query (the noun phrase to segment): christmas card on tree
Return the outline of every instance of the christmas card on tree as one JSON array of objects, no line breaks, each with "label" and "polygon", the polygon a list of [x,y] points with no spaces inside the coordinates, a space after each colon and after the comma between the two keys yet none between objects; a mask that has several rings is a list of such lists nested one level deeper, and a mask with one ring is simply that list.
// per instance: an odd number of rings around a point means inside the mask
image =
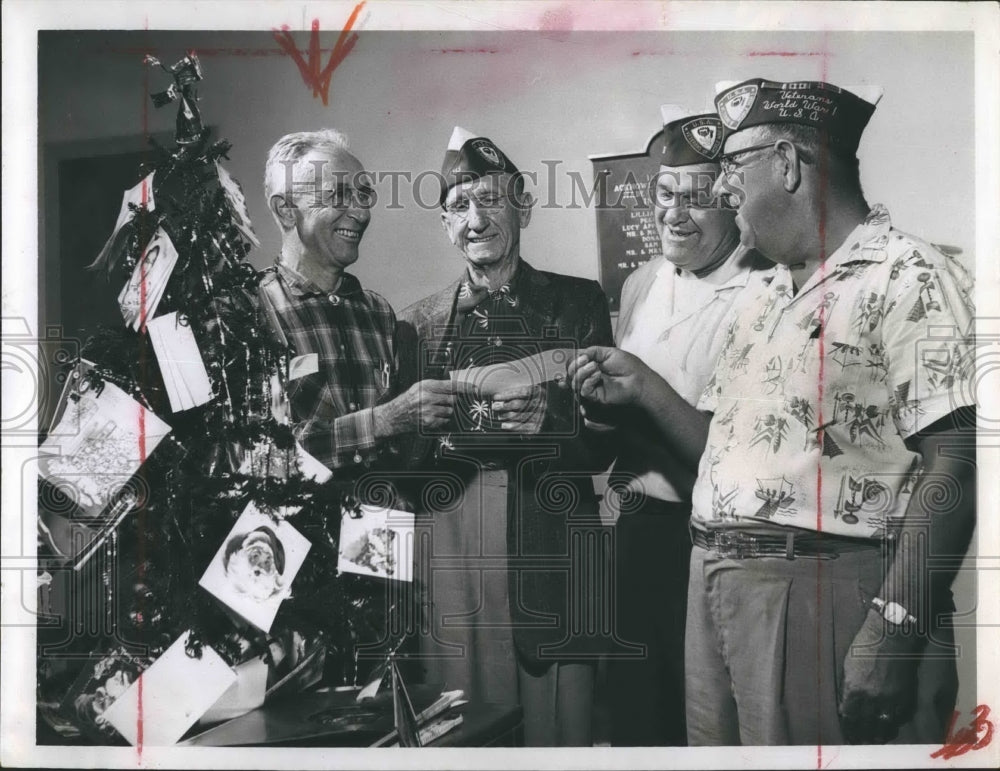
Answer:
[{"label": "christmas card on tree", "polygon": [[187,731],[227,690],[238,677],[212,647],[200,647],[200,658],[189,654],[186,648],[191,632],[185,632],[103,713],[108,722],[133,745],[140,744],[162,746],[175,744]]},{"label": "christmas card on tree", "polygon": [[150,657],[132,654],[124,646],[107,651],[93,662],[84,666],[62,700],[60,711],[72,721],[86,737],[93,741],[103,744],[120,740],[112,723],[108,721],[107,712],[112,706],[152,663]]},{"label": "christmas card on tree", "polygon": [[130,326],[137,331],[154,315],[178,259],[178,253],[168,234],[161,226],[155,233],[137,263],[131,277],[119,295],[118,300],[126,326]]},{"label": "christmas card on tree", "polygon": [[311,547],[311,543],[284,519],[275,519],[260,512],[251,501],[243,512],[223,542],[198,583],[238,615],[264,632],[269,632],[281,602],[291,595],[291,586]]},{"label": "christmas card on tree", "polygon": [[218,700],[198,719],[199,723],[206,724],[228,720],[255,709],[264,703],[267,688],[268,666],[260,656],[237,665],[234,669],[236,678]]},{"label": "christmas card on tree", "polygon": [[414,514],[407,512],[365,504],[361,504],[358,510],[344,508],[342,512],[338,571],[412,582],[412,556],[414,533]]},{"label": "christmas card on tree", "polygon": [[101,250],[94,264],[99,265],[107,264],[111,252],[117,253],[124,241],[125,226],[135,218],[135,212],[129,205],[144,206],[151,212],[155,210],[155,202],[153,190],[153,180],[155,172],[152,172],[133,187],[124,192],[122,202],[116,223],[113,230]]},{"label": "christmas card on tree", "polygon": [[212,385],[194,335],[185,317],[173,312],[158,317],[148,322],[147,328],[165,383],[172,411],[179,412],[207,403],[213,398]]},{"label": "christmas card on tree", "polygon": [[112,383],[105,382],[99,394],[95,388],[81,387],[76,399],[70,398],[56,431],[40,445],[39,469],[43,478],[73,500],[88,517],[96,517],[113,500],[171,429],[167,424]]},{"label": "christmas card on tree", "polygon": [[233,214],[235,225],[245,238],[259,248],[260,242],[256,235],[251,222],[247,205],[241,186],[217,160],[216,165],[219,181]]}]

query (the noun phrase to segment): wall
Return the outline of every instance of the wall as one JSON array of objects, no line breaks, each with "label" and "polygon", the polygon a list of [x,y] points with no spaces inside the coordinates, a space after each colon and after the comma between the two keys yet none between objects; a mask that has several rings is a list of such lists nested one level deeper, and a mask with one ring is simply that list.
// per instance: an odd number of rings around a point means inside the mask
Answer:
[{"label": "wall", "polygon": [[[951,33],[726,33],[362,32],[356,47],[333,74],[328,107],[310,94],[295,65],[267,32],[46,32],[39,39],[39,144],[131,135],[172,129],[175,108],[152,109],[145,94],[168,85],[164,73],[141,66],[142,55],[150,52],[171,64],[192,48],[201,56],[205,77],[200,89],[203,118],[234,144],[228,168],[244,184],[262,247],[252,258],[261,267],[275,256],[279,243],[263,199],[261,180],[265,153],[276,138],[289,131],[332,125],[347,132],[360,159],[376,171],[438,171],[453,125],[491,136],[522,169],[539,171],[538,198],[553,200],[543,160],[560,162],[554,200],[563,206],[572,200],[568,171],[593,182],[589,154],[639,151],[658,127],[660,103],[669,101],[707,109],[715,81],[760,76],[781,80],[826,79],[842,85],[878,83],[886,92],[860,147],[864,182],[869,201],[887,203],[897,225],[934,242],[959,246],[971,262],[974,228],[972,207],[974,114],[971,34]],[[387,210],[385,190],[364,243],[356,274],[400,308],[442,286],[461,270],[460,258],[442,232],[437,211],[416,206],[405,188],[400,195],[401,209]],[[523,254],[541,268],[597,278],[595,213],[581,206],[538,211],[524,237]],[[300,49],[307,48],[308,34],[296,33]],[[332,48],[334,35],[323,35],[324,50]]]}]

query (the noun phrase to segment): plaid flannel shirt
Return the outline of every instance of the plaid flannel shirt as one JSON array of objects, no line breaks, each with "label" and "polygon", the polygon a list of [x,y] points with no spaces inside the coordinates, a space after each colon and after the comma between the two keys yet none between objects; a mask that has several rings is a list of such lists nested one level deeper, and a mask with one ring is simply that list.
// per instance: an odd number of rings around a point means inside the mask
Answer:
[{"label": "plaid flannel shirt", "polygon": [[314,283],[279,261],[266,271],[258,290],[272,325],[290,347],[291,370],[306,372],[286,383],[293,430],[306,450],[331,469],[368,466],[382,448],[377,446],[374,434],[373,407],[394,397],[398,388],[398,365],[395,341],[396,316],[388,302],[378,294],[362,288],[357,278],[345,273],[336,292],[326,293]]}]

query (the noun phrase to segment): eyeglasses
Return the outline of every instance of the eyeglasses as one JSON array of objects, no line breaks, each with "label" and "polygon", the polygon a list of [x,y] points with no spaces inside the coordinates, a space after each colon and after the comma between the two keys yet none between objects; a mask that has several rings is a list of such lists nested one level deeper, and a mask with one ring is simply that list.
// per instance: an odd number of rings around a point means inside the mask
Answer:
[{"label": "eyeglasses", "polygon": [[737,156],[764,149],[774,149],[776,142],[772,141],[767,143],[752,146],[734,151],[730,153],[721,154],[718,159],[723,174],[728,175],[732,174],[739,168],[746,164],[737,164],[733,159]]},{"label": "eyeglasses", "polygon": [[374,189],[365,187],[356,188],[347,186],[337,186],[337,187],[324,191],[324,204],[340,210],[347,209],[353,203],[363,209],[371,208],[377,200],[377,194]]},{"label": "eyeglasses", "polygon": [[444,207],[447,214],[459,217],[468,217],[471,201],[475,202],[477,207],[489,213],[494,213],[502,209],[505,201],[510,200],[509,196],[494,192],[486,192],[476,195],[470,195],[457,199]]}]

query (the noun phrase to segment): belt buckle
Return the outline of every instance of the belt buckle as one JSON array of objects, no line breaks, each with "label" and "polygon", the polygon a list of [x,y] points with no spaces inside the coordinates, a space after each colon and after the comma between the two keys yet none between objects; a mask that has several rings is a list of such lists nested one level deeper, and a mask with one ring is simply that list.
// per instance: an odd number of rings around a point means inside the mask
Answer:
[{"label": "belt buckle", "polygon": [[713,549],[722,558],[733,559],[756,558],[759,554],[759,545],[756,538],[748,534],[738,531],[723,532],[718,530],[714,535]]}]

